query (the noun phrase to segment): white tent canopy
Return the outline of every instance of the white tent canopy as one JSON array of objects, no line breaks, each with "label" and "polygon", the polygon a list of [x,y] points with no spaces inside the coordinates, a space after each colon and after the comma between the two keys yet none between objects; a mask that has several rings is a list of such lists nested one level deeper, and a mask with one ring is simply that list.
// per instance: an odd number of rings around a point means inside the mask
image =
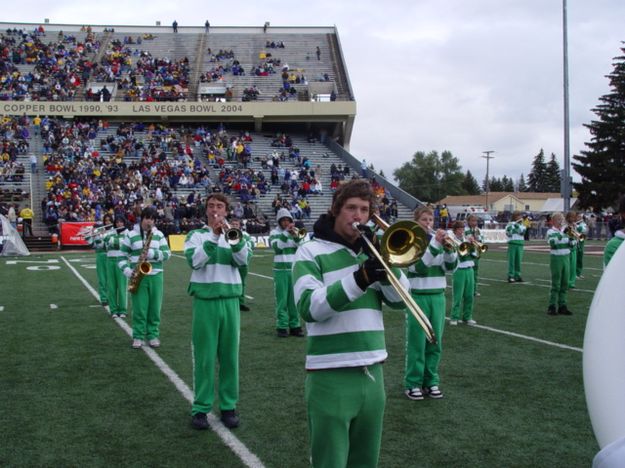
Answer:
[{"label": "white tent canopy", "polygon": [[0,214],[0,219],[2,230],[2,238],[3,236],[2,248],[0,256],[28,256],[30,253],[16,229],[11,225],[7,217]]}]

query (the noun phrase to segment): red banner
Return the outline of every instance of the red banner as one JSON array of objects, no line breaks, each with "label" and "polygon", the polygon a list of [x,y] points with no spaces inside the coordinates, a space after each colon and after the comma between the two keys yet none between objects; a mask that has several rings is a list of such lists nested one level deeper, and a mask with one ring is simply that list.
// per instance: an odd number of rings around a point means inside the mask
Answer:
[{"label": "red banner", "polygon": [[81,233],[81,229],[83,233],[86,228],[94,225],[94,222],[62,222],[61,225],[61,246],[70,245],[76,245],[85,246],[90,244],[84,239]]}]

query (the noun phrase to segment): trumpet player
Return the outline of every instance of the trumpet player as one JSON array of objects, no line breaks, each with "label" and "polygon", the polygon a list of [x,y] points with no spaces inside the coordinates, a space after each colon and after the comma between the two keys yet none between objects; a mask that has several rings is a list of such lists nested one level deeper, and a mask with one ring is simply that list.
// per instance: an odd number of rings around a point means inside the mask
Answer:
[{"label": "trumpet player", "polygon": [[512,214],[511,220],[506,227],[505,231],[507,239],[508,251],[508,283],[523,282],[521,275],[521,265],[523,256],[524,242],[524,235],[527,228],[526,227],[523,222],[522,215],[520,211],[514,211]]},{"label": "trumpet player", "polygon": [[218,390],[222,423],[229,428],[237,428],[241,420],[236,411],[239,395],[240,298],[242,289],[239,267],[248,265],[251,254],[247,243],[241,234],[236,241],[228,238],[227,233],[231,230],[224,221],[229,209],[229,199],[221,193],[209,194],[206,205],[207,226],[191,231],[186,238],[183,252],[192,271],[188,292],[193,298],[192,336],[194,371],[194,397],[191,411],[193,428],[203,430],[209,427],[207,413],[211,412],[214,400],[215,372],[218,365]]},{"label": "trumpet player", "polygon": [[551,218],[552,226],[547,233],[547,238],[550,248],[550,256],[551,288],[547,315],[569,315],[573,314],[567,309],[567,292],[571,266],[570,253],[572,245],[572,239],[564,231],[563,226],[564,216],[558,212],[553,214]]},{"label": "trumpet player", "polygon": [[455,271],[458,263],[458,257],[453,245],[445,243],[446,231],[440,229],[432,233],[434,218],[432,209],[425,206],[414,211],[414,219],[426,232],[431,233],[428,246],[422,257],[415,263],[409,266],[407,274],[410,285],[410,291],[413,298],[429,319],[437,339],[436,343],[429,343],[422,328],[411,314],[406,313],[406,351],[404,384],[406,397],[412,400],[423,400],[425,395],[431,398],[442,398],[443,394],[440,388],[439,366],[442,353],[442,341],[445,318],[446,304],[445,294],[446,284],[445,274]]},{"label": "trumpet player", "polygon": [[301,326],[294,297],[291,272],[293,260],[296,252],[303,240],[295,226],[290,212],[285,208],[280,208],[276,216],[277,226],[270,233],[269,242],[274,252],[273,270],[274,274],[274,286],[276,310],[276,328],[278,337],[284,338],[290,336],[303,337],[304,333]]},{"label": "trumpet player", "polygon": [[[237,217],[232,217],[230,220],[231,228],[241,231],[244,240],[249,250],[249,261],[251,259],[255,245],[253,239],[246,231],[242,231],[241,220]],[[246,279],[248,274],[249,264],[238,267],[241,278],[242,292],[239,301],[241,311],[249,311],[250,309],[246,302]]]},{"label": "trumpet player", "polygon": [[[453,301],[451,314],[450,325],[457,325],[460,318],[466,325],[475,325],[476,321],[473,318],[474,295],[475,283],[473,268],[474,266],[474,261],[477,256],[477,249],[470,249],[464,254],[458,253],[458,268],[453,272],[452,295]],[[455,221],[452,225],[452,236],[457,243],[467,242],[464,236],[464,223],[461,221]]]},{"label": "trumpet player", "polygon": [[114,228],[110,234],[105,239],[106,246],[107,266],[107,295],[109,303],[109,310],[112,317],[125,318],[127,313],[127,291],[128,279],[117,266],[120,259],[124,254],[121,250],[121,241],[124,237],[127,231],[125,217],[119,215],[115,217]]},{"label": "trumpet player", "polygon": [[578,247],[577,251],[576,274],[576,278],[583,278],[582,274],[583,270],[583,261],[584,255],[585,241],[588,236],[589,230],[588,226],[585,221],[585,216],[578,214],[577,216],[576,231],[579,237]]},{"label": "trumpet player", "polygon": [[114,223],[110,214],[104,214],[102,226],[91,232],[91,235],[86,234],[87,242],[94,248],[96,256],[96,269],[98,284],[98,291],[100,302],[103,306],[109,305],[109,301],[107,295],[107,262],[106,241],[106,237],[110,234],[111,230],[106,228],[108,226],[110,229]]},{"label": "trumpet player", "polygon": [[[474,250],[478,248],[477,244],[483,244],[484,240],[480,230],[478,226],[478,216],[472,214],[467,217],[467,225],[464,231],[464,235],[473,246]],[[480,257],[476,255],[473,260],[474,264],[473,270],[474,274],[474,296],[480,296],[478,289],[478,274]]]},{"label": "trumpet player", "polygon": [[570,253],[569,257],[570,261],[568,281],[568,288],[573,290],[576,286],[576,278],[577,262],[579,239],[579,235],[576,228],[577,214],[575,211],[568,211],[565,216],[565,224],[566,222],[565,230],[570,239]]},{"label": "trumpet player", "polygon": [[132,305],[132,326],[133,338],[132,347],[138,349],[145,345],[146,336],[150,347],[156,348],[160,346],[160,332],[161,310],[163,294],[163,262],[169,259],[171,254],[166,238],[161,231],[156,228],[155,223],[157,216],[156,208],[150,207],[144,207],[140,214],[140,220],[131,230],[126,232],[120,243],[120,250],[123,255],[120,259],[118,266],[126,277],[130,279],[138,268],[142,255],[151,266],[151,271],[142,278],[135,293],[131,293]]}]

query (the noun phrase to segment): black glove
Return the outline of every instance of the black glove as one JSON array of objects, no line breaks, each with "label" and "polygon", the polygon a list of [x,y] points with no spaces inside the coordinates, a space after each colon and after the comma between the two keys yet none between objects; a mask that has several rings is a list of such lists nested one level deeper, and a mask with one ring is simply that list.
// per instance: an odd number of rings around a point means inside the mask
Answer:
[{"label": "black glove", "polygon": [[383,265],[374,255],[370,255],[368,259],[364,262],[356,272],[354,272],[354,277],[357,284],[363,291],[370,285],[377,281],[387,280],[387,275]]},{"label": "black glove", "polygon": [[[359,230],[361,233],[362,237],[366,237],[372,244],[378,248],[378,241],[377,237],[375,233],[369,226],[361,224],[359,226]],[[360,247],[367,255],[372,256],[369,245],[364,239],[360,238]]]}]

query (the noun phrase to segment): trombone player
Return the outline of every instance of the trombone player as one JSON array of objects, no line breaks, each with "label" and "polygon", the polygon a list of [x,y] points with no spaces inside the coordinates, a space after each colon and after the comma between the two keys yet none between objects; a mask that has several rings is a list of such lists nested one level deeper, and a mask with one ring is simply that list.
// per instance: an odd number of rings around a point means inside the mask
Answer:
[{"label": "trombone player", "polygon": [[446,273],[452,273],[457,268],[458,256],[454,244],[446,242],[447,232],[441,229],[433,232],[434,218],[432,208],[420,207],[414,213],[414,219],[428,234],[429,242],[422,257],[415,263],[409,266],[407,274],[410,285],[410,294],[429,319],[437,339],[437,343],[429,343],[422,328],[411,314],[406,314],[406,351],[404,382],[406,398],[417,401],[423,400],[426,395],[431,398],[442,398],[443,394],[440,388],[440,377],[438,371],[442,353],[442,341],[445,318],[446,304],[445,292],[446,286]]},{"label": "trombone player", "polygon": [[481,251],[486,249],[481,231],[478,226],[478,216],[472,214],[467,217],[467,225],[464,231],[464,235],[472,245],[472,247],[479,254],[473,258],[474,265],[473,269],[474,275],[474,296],[480,296],[478,289],[478,275],[480,255]]},{"label": "trombone player", "polygon": [[286,208],[280,208],[277,213],[276,218],[278,225],[270,233],[269,242],[274,252],[274,260],[273,264],[276,313],[276,329],[278,337],[285,338],[289,336],[303,337],[304,333],[301,326],[293,293],[293,284],[291,272],[294,257],[297,250],[305,238],[300,234],[305,232],[297,229],[290,213]]}]

